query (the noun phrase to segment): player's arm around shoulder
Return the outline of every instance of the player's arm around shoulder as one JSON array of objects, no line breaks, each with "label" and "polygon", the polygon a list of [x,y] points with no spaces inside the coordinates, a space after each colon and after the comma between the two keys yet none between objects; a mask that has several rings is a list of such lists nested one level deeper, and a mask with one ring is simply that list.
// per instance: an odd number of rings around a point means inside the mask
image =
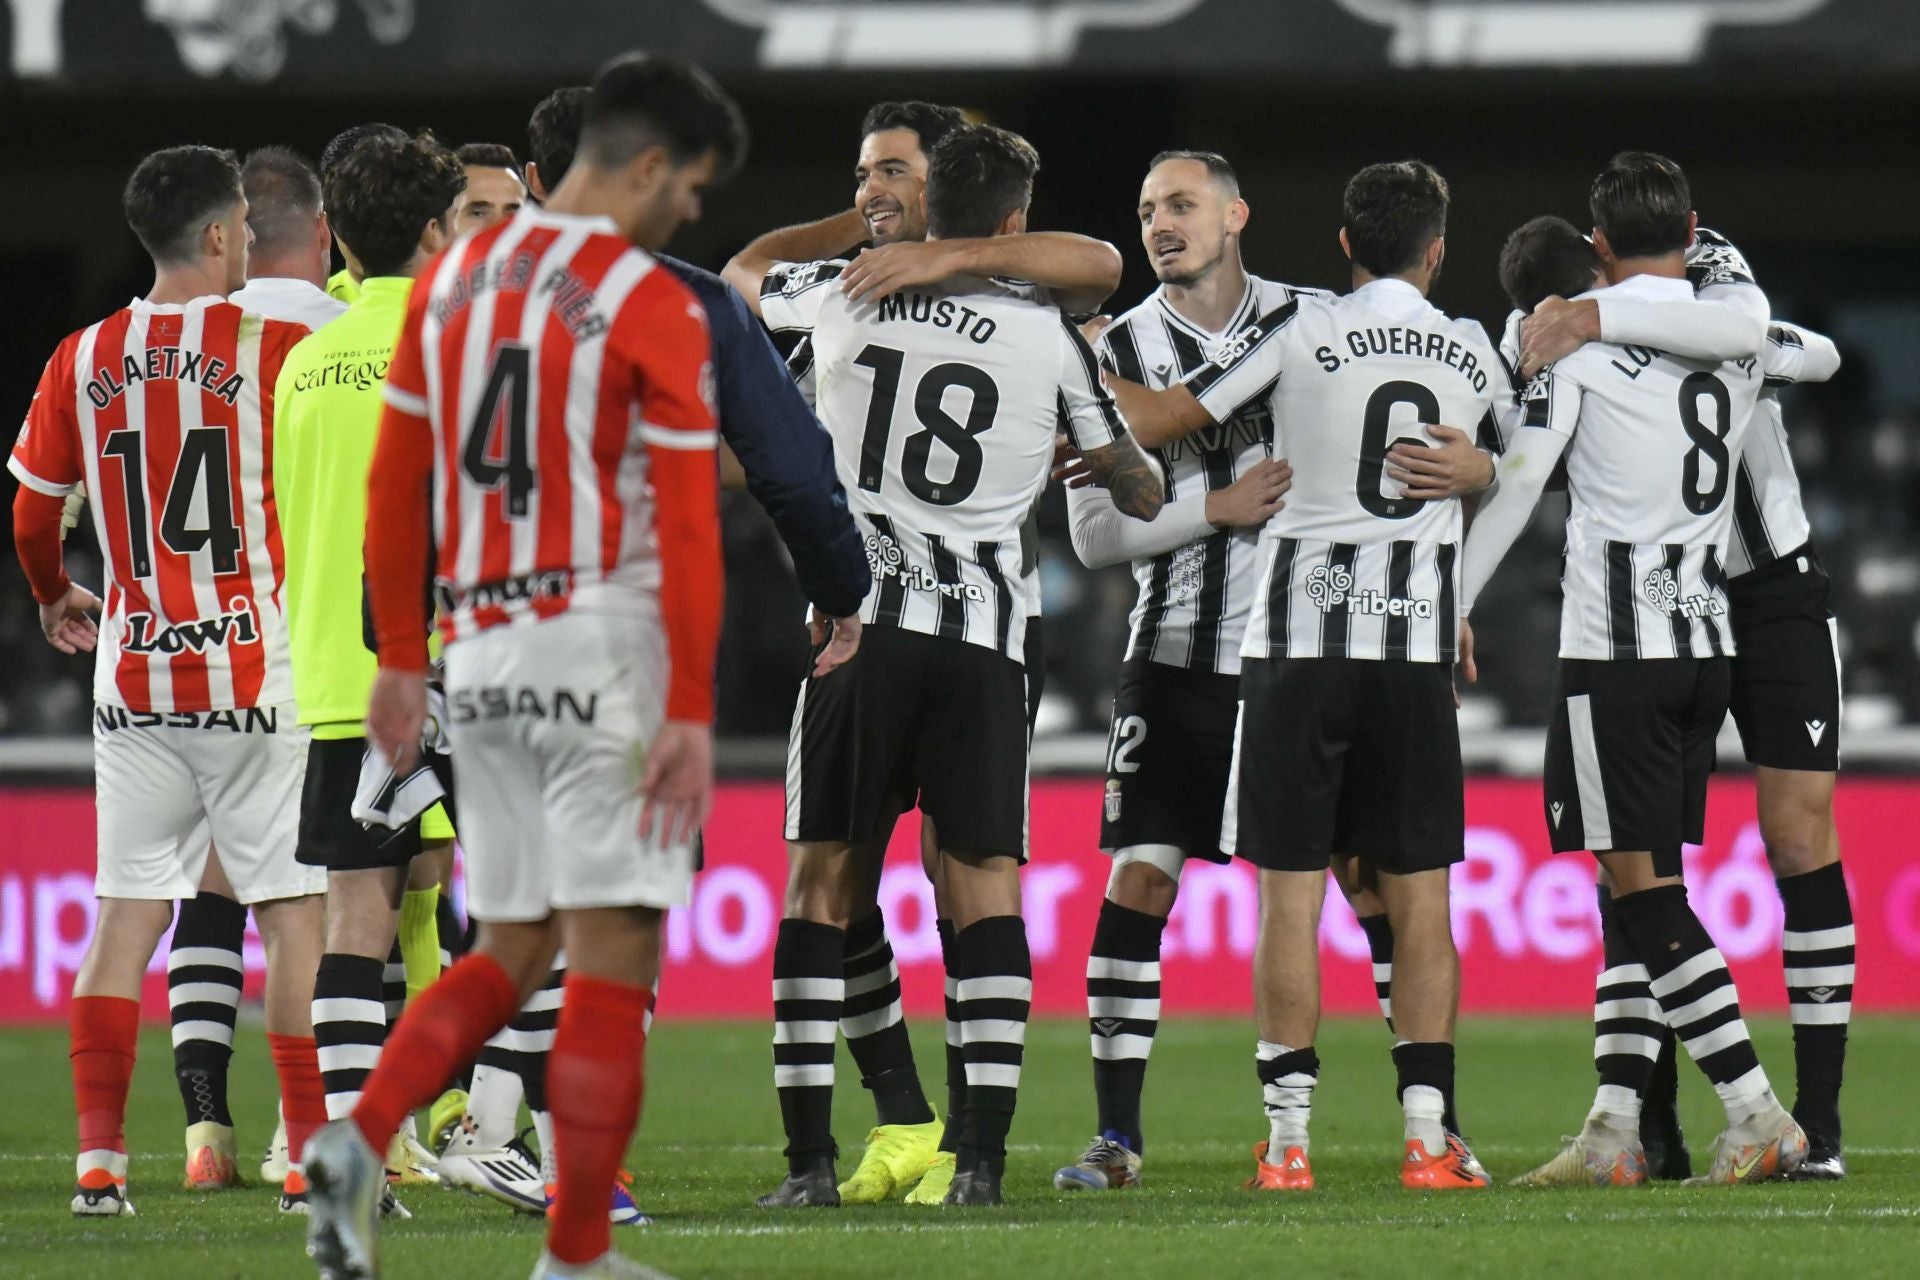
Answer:
[{"label": "player's arm around shoulder", "polygon": [[775,269],[830,259],[867,239],[868,231],[858,209],[849,209],[825,219],[784,227],[760,235],[732,257],[721,270],[721,277],[743,297],[756,314],[761,314],[761,301],[767,278]]},{"label": "player's arm around shoulder", "polygon": [[1058,345],[1060,368],[1057,393],[1069,444],[1078,451],[1094,484],[1108,490],[1115,509],[1138,520],[1151,520],[1160,512],[1165,500],[1164,476],[1134,438],[1102,380],[1097,359],[1082,333],[1065,315],[1058,315]]}]

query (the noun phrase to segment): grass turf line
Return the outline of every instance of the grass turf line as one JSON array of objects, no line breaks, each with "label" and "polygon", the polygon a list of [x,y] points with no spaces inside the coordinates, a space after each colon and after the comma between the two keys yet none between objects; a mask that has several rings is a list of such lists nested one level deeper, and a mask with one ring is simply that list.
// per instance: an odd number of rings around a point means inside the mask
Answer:
[{"label": "grass turf line", "polygon": [[[1125,1277],[1225,1276],[1230,1268],[1284,1268],[1304,1275],[1379,1276],[1443,1269],[1451,1275],[1779,1274],[1911,1275],[1920,1228],[1920,1139],[1911,1127],[1920,1019],[1859,1018],[1853,1029],[1845,1102],[1852,1178],[1845,1183],[1688,1190],[1666,1185],[1628,1193],[1493,1191],[1421,1195],[1398,1188],[1399,1119],[1385,1029],[1374,1020],[1329,1021],[1318,1044],[1325,1066],[1316,1098],[1313,1159],[1321,1190],[1306,1196],[1254,1195],[1238,1187],[1251,1168],[1248,1146],[1264,1135],[1250,1024],[1236,1020],[1173,1020],[1163,1026],[1147,1081],[1146,1185],[1133,1192],[1068,1196],[1051,1190],[1051,1170],[1078,1155],[1094,1125],[1084,1023],[1049,1021],[1033,1026],[1002,1211],[905,1207],[767,1213],[750,1204],[784,1172],[764,1026],[671,1021],[655,1028],[642,1133],[631,1156],[639,1202],[660,1219],[652,1229],[615,1232],[623,1251],[680,1277],[888,1277],[936,1274],[962,1256],[969,1274]],[[181,1119],[164,1028],[144,1034],[129,1118],[135,1218],[80,1222],[69,1217],[73,1121],[62,1031],[0,1032],[0,1274],[15,1280],[299,1280],[314,1273],[301,1254],[302,1220],[279,1217],[269,1188],[198,1197],[181,1190]],[[1481,1159],[1501,1182],[1539,1163],[1580,1120],[1591,1092],[1590,1031],[1583,1019],[1467,1019],[1463,1028],[1459,1107]],[[480,1199],[427,1187],[404,1195],[416,1218],[385,1233],[382,1256],[388,1280],[523,1280],[539,1250],[540,1224]],[[234,1105],[248,1175],[271,1128],[273,1078],[260,1031],[242,1028],[234,1071]],[[872,1111],[843,1053],[836,1115],[843,1177],[855,1164]],[[1698,1071],[1683,1065],[1682,1109],[1696,1158],[1703,1160],[1721,1113]],[[1784,1098],[1793,1092],[1789,1030],[1780,1020],[1753,1019],[1759,1050]],[[922,1025],[915,1042],[923,1079],[938,1106],[944,1069],[937,1025]]]}]

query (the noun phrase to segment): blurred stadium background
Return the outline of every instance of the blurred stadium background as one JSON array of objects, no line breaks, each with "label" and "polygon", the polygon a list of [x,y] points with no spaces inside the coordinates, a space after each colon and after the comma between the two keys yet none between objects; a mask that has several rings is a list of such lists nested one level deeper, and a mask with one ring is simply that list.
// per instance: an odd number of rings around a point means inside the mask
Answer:
[{"label": "blurred stadium background", "polygon": [[[0,415],[22,412],[45,357],[62,336],[147,287],[145,260],[119,215],[119,185],[145,150],[188,140],[237,148],[284,142],[312,155],[343,125],[375,119],[524,150],[528,110],[555,85],[580,82],[607,53],[639,45],[700,60],[741,100],[755,135],[750,163],[675,248],[710,268],[766,227],[821,216],[848,205],[859,118],[871,102],[897,96],[949,101],[1029,136],[1044,159],[1032,225],[1093,233],[1119,245],[1129,263],[1115,312],[1152,288],[1131,212],[1147,158],[1165,146],[1217,148],[1237,163],[1254,216],[1244,243],[1249,270],[1288,282],[1344,288],[1347,272],[1335,239],[1344,178],[1362,163],[1417,154],[1439,166],[1454,188],[1447,269],[1434,300],[1499,332],[1496,250],[1511,227],[1547,211],[1584,223],[1587,181],[1618,148],[1673,154],[1690,171],[1701,217],[1744,249],[1780,315],[1831,334],[1847,360],[1833,383],[1792,390],[1784,403],[1816,540],[1833,576],[1845,664],[1847,764],[1840,819],[1862,912],[1860,1005],[1920,1007],[1920,868],[1909,821],[1920,800],[1920,583],[1920,12],[1907,0],[468,0],[5,0],[0,5]],[[1580,1009],[1589,996],[1595,942],[1587,867],[1548,862],[1535,774],[1554,655],[1560,510],[1550,501],[1478,612],[1483,680],[1463,709],[1474,845],[1460,917],[1470,1005]],[[727,495],[729,601],[719,710],[729,777],[700,899],[676,924],[675,960],[699,967],[681,1008],[760,1012],[780,871],[776,794],[799,663],[802,603],[770,524],[746,494]],[[63,658],[41,642],[17,563],[0,560],[0,1018],[55,1018],[91,918],[88,660]],[[1057,492],[1043,515],[1048,680],[1036,751],[1036,859],[1028,880],[1047,1009],[1071,1012],[1104,868],[1092,847],[1108,705],[1134,588],[1126,571],[1085,572],[1073,557]],[[1755,1003],[1780,1005],[1775,901],[1731,737],[1696,892],[1728,955],[1754,964]],[[1243,1012],[1251,882],[1236,868],[1204,873],[1184,896],[1175,946],[1194,967],[1185,986],[1170,965],[1169,1003]],[[901,861],[888,888],[915,1003],[928,1007],[937,952],[912,863]],[[1367,1008],[1364,965],[1332,973],[1334,1007]],[[68,552],[77,579],[97,577],[84,526]],[[1328,947],[1359,960],[1361,946],[1334,911]]]}]

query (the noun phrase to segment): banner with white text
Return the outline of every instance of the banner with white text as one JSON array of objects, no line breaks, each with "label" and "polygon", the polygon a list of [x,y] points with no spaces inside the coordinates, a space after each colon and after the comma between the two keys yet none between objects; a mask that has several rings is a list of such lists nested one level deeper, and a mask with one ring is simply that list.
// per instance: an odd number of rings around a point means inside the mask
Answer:
[{"label": "banner with white text", "polygon": [[[1549,854],[1538,780],[1488,778],[1469,781],[1467,859],[1453,874],[1453,920],[1463,963],[1463,1006],[1466,1010],[1575,1013],[1587,1009],[1600,953],[1590,857]],[[785,875],[782,789],[777,781],[722,784],[692,905],[671,915],[661,1008],[668,1017],[762,1017],[769,1011],[768,981]],[[80,789],[0,790],[0,825],[9,835],[0,851],[0,1023],[61,1022],[93,922],[94,815],[91,791]],[[1836,808],[1858,927],[1859,972],[1853,1003],[1861,1010],[1920,1010],[1920,852],[1910,834],[1920,803],[1920,780],[1842,779]],[[1084,1015],[1084,964],[1109,866],[1096,847],[1102,788],[1099,780],[1036,780],[1032,790],[1033,861],[1024,871],[1024,898],[1035,971],[1035,1009],[1040,1014]],[[1706,844],[1685,854],[1691,901],[1731,964],[1748,1009],[1781,1009],[1786,1004],[1779,959],[1781,912],[1755,822],[1750,778],[1717,778],[1712,793]],[[1165,1003],[1170,1014],[1246,1014],[1250,1009],[1249,964],[1257,930],[1256,878],[1249,866],[1190,865],[1165,940]],[[919,865],[917,824],[910,816],[897,830],[880,895],[911,1013],[938,1014],[943,989],[931,894]],[[1330,893],[1321,929],[1325,1007],[1336,1014],[1375,1011],[1365,938],[1338,893]],[[149,971],[145,1009],[152,1018],[166,1017],[164,947]],[[249,991],[257,996],[264,956],[250,931],[247,958]]]}]

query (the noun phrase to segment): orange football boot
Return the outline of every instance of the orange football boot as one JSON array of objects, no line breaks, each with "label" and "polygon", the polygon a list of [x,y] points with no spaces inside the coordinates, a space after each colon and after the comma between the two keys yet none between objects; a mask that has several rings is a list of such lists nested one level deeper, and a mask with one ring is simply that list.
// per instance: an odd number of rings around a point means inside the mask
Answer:
[{"label": "orange football boot", "polygon": [[1287,1147],[1279,1164],[1270,1164],[1265,1160],[1270,1145],[1263,1140],[1251,1149],[1257,1161],[1255,1176],[1244,1183],[1245,1188],[1274,1191],[1305,1191],[1314,1189],[1314,1181],[1310,1163],[1305,1150],[1298,1146]]},{"label": "orange football boot", "polygon": [[1428,1156],[1424,1146],[1418,1139],[1407,1139],[1404,1160],[1401,1166],[1401,1180],[1404,1187],[1427,1190],[1484,1188],[1490,1185],[1490,1178],[1482,1171],[1460,1138],[1448,1133],[1445,1147],[1439,1155]]}]

